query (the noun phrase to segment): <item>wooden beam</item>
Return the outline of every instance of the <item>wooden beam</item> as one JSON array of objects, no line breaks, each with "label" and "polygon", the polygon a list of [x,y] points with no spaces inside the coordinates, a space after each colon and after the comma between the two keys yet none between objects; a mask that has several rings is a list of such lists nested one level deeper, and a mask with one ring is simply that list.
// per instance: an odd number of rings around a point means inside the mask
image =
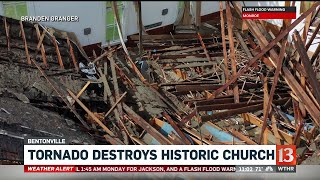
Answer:
[{"label": "wooden beam", "polygon": [[306,49],[308,50],[311,45],[313,41],[317,35],[319,31],[320,27],[320,22],[317,27],[311,36],[307,44],[306,45]]},{"label": "wooden beam", "polygon": [[[244,21],[247,25],[249,28],[251,33],[257,38],[259,43],[258,44],[260,45],[261,49],[265,48],[268,43],[269,43],[264,34],[260,31],[259,27],[261,27],[260,24],[259,24],[252,20],[247,20],[245,19]],[[241,16],[241,12],[242,12],[238,4],[238,2],[234,2],[233,4],[235,9],[237,13]],[[274,58],[272,59],[277,59],[277,55],[276,51],[272,48],[270,48],[270,57]],[[275,46],[277,44],[276,42]]]},{"label": "wooden beam", "polygon": [[26,57],[27,59],[27,63],[30,64],[31,64],[30,56],[29,54],[28,47],[26,39],[23,25],[22,21],[19,21],[20,25],[21,33],[24,44]]},{"label": "wooden beam", "polygon": [[88,125],[77,112],[71,105],[67,99],[64,95],[64,94],[60,92],[60,91],[52,82],[46,74],[38,64],[35,60],[41,45],[43,40],[45,36],[45,32],[44,30],[39,41],[37,47],[36,51],[34,55],[34,58],[31,58],[31,60],[33,63],[37,68],[43,76],[53,89],[61,98],[68,107],[72,113],[76,116],[86,129],[90,129]]},{"label": "wooden beam", "polygon": [[[112,75],[112,80],[114,88],[115,98],[116,102],[119,98],[120,100],[120,93],[118,83],[116,71],[115,66],[114,58],[111,56],[108,57],[108,58],[110,62],[111,73]],[[120,116],[122,116],[123,112],[122,110],[122,106],[121,103],[117,103],[117,108]]]},{"label": "wooden beam", "polygon": [[282,42],[282,48],[281,48],[279,57],[276,68],[275,74],[273,80],[272,86],[271,88],[269,97],[270,97],[267,103],[266,108],[264,112],[263,123],[262,130],[260,135],[261,135],[259,142],[260,143],[262,142],[263,136],[262,138],[266,125],[267,125],[267,121],[268,115],[270,111],[271,106],[273,99],[276,88],[282,65],[283,60],[284,58],[287,41],[285,40],[283,41]]},{"label": "wooden beam", "polygon": [[220,14],[221,22],[220,21],[221,28],[221,34],[223,50],[224,64],[224,68],[225,78],[227,82],[230,78],[229,76],[228,63],[228,58],[226,46],[226,42],[225,37],[226,37],[225,32],[225,24],[224,20],[223,5],[223,1],[220,1]]},{"label": "wooden beam", "polygon": [[185,145],[186,144],[191,145],[191,143],[184,133],[183,133],[171,117],[165,112],[162,113],[163,115],[169,123],[178,134]]},{"label": "wooden beam", "polygon": [[275,134],[276,140],[276,145],[281,145],[281,140],[280,142],[281,138],[279,134],[279,131],[277,127],[277,122],[274,115],[272,115],[271,119],[272,125],[272,129],[274,136]]},{"label": "wooden beam", "polygon": [[143,50],[143,38],[142,34],[143,30],[142,17],[141,2],[142,1],[137,1],[138,5],[138,14],[139,30],[139,55],[142,56]]},{"label": "wooden beam", "polygon": [[178,126],[182,127],[185,126],[185,122],[186,123],[192,119],[197,113],[197,109],[195,108],[194,110],[181,120],[178,124]]},{"label": "wooden beam", "polygon": [[[109,103],[111,104],[112,106],[116,104],[115,101],[115,99],[113,95],[112,96],[112,92],[110,87],[108,83],[106,75],[102,72],[101,68],[100,67],[97,69],[101,76],[100,79],[103,83],[104,87],[104,100],[105,100],[109,99]],[[117,120],[118,124],[122,125],[123,128],[126,129],[126,127],[123,122],[121,118],[118,110],[116,109],[112,112],[114,112],[115,118]],[[107,105],[108,103],[107,101],[106,101],[105,102]],[[106,96],[108,97],[105,97]]]},{"label": "wooden beam", "polygon": [[[228,28],[229,46],[230,50],[230,54],[231,64],[232,74],[234,77],[237,73],[237,67],[235,53],[234,41],[233,34],[233,22],[230,5],[228,1],[226,1],[226,12]],[[234,101],[235,103],[239,103],[239,89],[236,80],[235,81],[233,85],[233,87]]]},{"label": "wooden beam", "polygon": [[200,27],[201,23],[201,1],[196,1],[195,4],[196,2],[196,6],[195,21],[195,25],[198,27]]},{"label": "wooden beam", "polygon": [[72,45],[71,45],[68,35],[67,37],[67,43],[69,47],[69,52],[73,62],[73,64],[77,72],[79,71],[79,69],[76,58],[75,57]]},{"label": "wooden beam", "polygon": [[6,17],[3,17],[5,31],[6,35],[7,43],[7,49],[9,52],[11,48],[10,47],[10,39],[9,26],[7,22]]},{"label": "wooden beam", "polygon": [[246,66],[239,70],[237,74],[236,74],[220,88],[213,92],[209,99],[213,99],[216,97],[226,89],[229,85],[233,83],[250,68],[252,64],[253,64],[259,59],[275,45],[282,39],[294,28],[309,14],[318,6],[319,6],[320,2],[316,2],[311,8],[304,13],[297,19],[288,27],[274,39],[270,42],[269,42],[267,46],[262,49],[257,55],[248,62]]},{"label": "wooden beam", "polygon": [[[313,17],[313,13],[309,14],[306,18],[306,19],[304,23],[305,24],[302,35],[302,38],[301,38],[304,45],[306,44],[308,33],[311,23],[312,17]],[[301,3],[302,6],[305,2],[302,2]],[[307,3],[312,3],[310,2],[306,2]]]},{"label": "wooden beam", "polygon": [[[45,49],[43,43],[41,43],[41,53],[44,65],[47,67],[48,67],[48,66],[46,58]],[[40,31],[38,25],[39,24],[35,24],[34,26],[35,28],[38,40],[40,40],[41,36]]]},{"label": "wooden beam", "polygon": [[[268,116],[267,114],[269,114],[269,110],[268,112],[267,107],[270,97],[269,99],[268,92],[268,82],[267,77],[264,77],[261,73],[261,79],[263,82],[263,90],[264,94],[263,107],[263,116],[264,118]],[[267,133],[264,132],[264,130],[262,130],[260,136],[261,138],[262,136],[263,143],[264,145],[267,145],[268,143],[268,138]],[[260,145],[262,142],[260,141],[259,142]]]},{"label": "wooden beam", "polygon": [[299,99],[300,102],[303,102],[304,105],[311,116],[313,120],[316,124],[318,127],[320,124],[320,118],[319,116],[320,112],[319,110],[312,101],[296,80],[287,67],[283,67],[282,72],[286,78],[285,79],[285,80],[290,87],[294,93]]},{"label": "wooden beam", "polygon": [[311,64],[313,65],[317,58],[320,52],[320,43],[319,43],[316,50],[313,54],[310,60]]},{"label": "wooden beam", "polygon": [[[250,113],[244,113],[243,115],[242,113],[242,118],[246,121],[257,126],[261,128],[263,123],[263,121],[254,115]],[[278,132],[282,140],[283,140],[289,144],[292,144],[293,140],[294,137],[291,135],[283,131],[278,129]],[[271,134],[272,136],[272,130],[268,127],[267,126],[266,130],[270,136]]]},{"label": "wooden beam", "polygon": [[[252,105],[244,107],[233,109],[226,111],[218,112],[211,115],[207,115],[201,116],[202,122],[210,121],[216,119],[224,119],[228,117],[243,113],[249,112],[253,112],[264,109],[263,108],[263,103],[259,103],[261,104]],[[276,100],[273,102],[276,104],[284,104],[289,99],[285,98],[284,99]]]},{"label": "wooden beam", "polygon": [[126,92],[122,94],[120,98],[117,99],[117,100],[113,105],[108,111],[105,115],[106,118],[117,106],[120,101],[121,103],[121,101],[125,96],[127,93],[128,92]]},{"label": "wooden beam", "polygon": [[81,106],[94,121],[108,134],[111,136],[114,136],[114,133],[101,122],[87,107],[81,102],[71,90],[67,89],[67,91],[74,100]]},{"label": "wooden beam", "polygon": [[308,76],[307,78],[309,81],[313,91],[313,93],[318,103],[320,104],[320,85],[317,79],[316,73],[314,71],[311,63],[306,51],[305,47],[301,38],[298,31],[296,29],[293,36],[293,39],[301,60]]},{"label": "wooden beam", "polygon": [[121,26],[120,20],[116,4],[116,2],[112,1],[112,7],[114,16],[115,16],[117,28],[121,43],[123,49],[126,55],[125,57],[127,58],[130,63],[132,67],[132,68],[142,82],[146,82],[146,80],[143,76],[139,70],[136,66],[131,57],[124,42],[123,37]]},{"label": "wooden beam", "polygon": [[165,137],[153,127],[141,117],[137,114],[128,106],[124,103],[123,104],[123,108],[131,119],[138,125],[142,128],[152,136],[158,141],[161,143],[159,144],[168,145],[173,144]]},{"label": "wooden beam", "polygon": [[257,145],[257,143],[252,140],[248,137],[239,132],[232,128],[227,130],[234,136],[240,139],[241,140],[246,142],[246,144],[251,145]]},{"label": "wooden beam", "polygon": [[300,136],[302,132],[304,125],[300,110],[299,111],[298,102],[295,100],[293,100],[293,106],[295,122],[296,132],[294,137],[294,141],[293,144],[297,146],[299,146],[300,142]]},{"label": "wooden beam", "polygon": [[56,39],[54,35],[50,36],[52,37],[52,41],[54,46],[55,46],[56,54],[57,54],[58,62],[60,66],[61,69],[64,69],[64,67],[60,52],[58,45],[56,41]]},{"label": "wooden beam", "polygon": [[200,33],[198,32],[197,31],[198,38],[200,42],[206,56],[209,61],[211,62],[212,60],[209,54],[205,45],[203,41]]},{"label": "wooden beam", "polygon": [[[91,83],[91,81],[87,81],[87,82],[83,87],[78,93],[76,96],[77,98],[81,98],[80,97],[82,94]],[[72,102],[70,104],[72,105],[76,102]]]}]

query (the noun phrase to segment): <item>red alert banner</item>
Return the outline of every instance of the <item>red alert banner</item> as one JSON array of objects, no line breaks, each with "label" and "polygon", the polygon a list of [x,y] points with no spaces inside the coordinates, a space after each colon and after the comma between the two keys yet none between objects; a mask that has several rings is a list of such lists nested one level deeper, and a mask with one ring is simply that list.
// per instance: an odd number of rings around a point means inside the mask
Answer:
[{"label": "red alert banner", "polygon": [[296,7],[243,7],[242,10],[242,19],[296,19]]},{"label": "red alert banner", "polygon": [[243,12],[242,15],[242,19],[295,19],[296,17],[296,13],[288,12],[273,13],[269,12]]},{"label": "red alert banner", "polygon": [[121,165],[116,166],[98,165],[77,165],[73,166],[65,165],[24,165],[24,172],[46,172],[50,173],[55,172],[236,172],[236,167],[231,165],[229,166],[213,166],[207,165],[199,166],[201,165],[196,166],[186,165],[182,166],[168,165],[126,165],[119,166]]}]

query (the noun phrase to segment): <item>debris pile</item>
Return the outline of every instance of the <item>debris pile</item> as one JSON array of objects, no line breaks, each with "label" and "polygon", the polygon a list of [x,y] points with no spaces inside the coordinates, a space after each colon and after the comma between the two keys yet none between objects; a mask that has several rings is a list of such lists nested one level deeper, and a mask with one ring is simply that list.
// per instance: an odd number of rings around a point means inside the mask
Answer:
[{"label": "debris pile", "polygon": [[[297,19],[291,22],[284,19],[282,28],[277,33],[269,31],[261,21],[241,20],[241,6],[235,2],[227,2],[225,13],[221,1],[220,8],[220,17],[210,22],[202,23],[193,34],[134,35],[129,37],[131,43],[138,46],[127,46],[121,38],[121,45],[106,48],[100,55],[93,53],[93,57],[88,58],[74,37],[70,40],[70,33],[51,32],[44,28],[39,29],[38,24],[25,23],[2,17],[1,26],[5,28],[0,35],[1,42],[0,57],[0,119],[3,130],[13,132],[13,128],[19,124],[31,128],[26,132],[13,136],[23,138],[22,134],[32,135],[42,133],[43,136],[56,136],[75,139],[77,143],[154,145],[159,144],[179,145],[184,144],[210,145],[215,144],[246,144],[250,145],[263,144],[296,144],[299,164],[307,158],[318,158],[319,142],[320,104],[319,44],[316,51],[310,55],[308,51],[319,31],[320,24],[318,20],[319,2],[315,3]],[[302,36],[296,29],[297,24],[304,22],[307,18]],[[239,20],[247,30],[242,29],[235,25]],[[13,107],[8,102],[13,102],[20,112],[12,111]],[[121,34],[118,18],[115,18],[119,34]],[[27,117],[26,112],[39,118]],[[292,38],[288,32],[293,31]]]}]

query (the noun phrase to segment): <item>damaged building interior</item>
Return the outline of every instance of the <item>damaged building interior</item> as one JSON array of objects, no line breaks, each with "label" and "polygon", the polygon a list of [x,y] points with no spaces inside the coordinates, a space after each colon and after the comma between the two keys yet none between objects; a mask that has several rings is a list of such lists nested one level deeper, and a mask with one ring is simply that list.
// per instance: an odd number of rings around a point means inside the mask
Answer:
[{"label": "damaged building interior", "polygon": [[[0,164],[23,164],[23,141],[25,137],[64,137],[72,144],[139,145],[253,145],[261,144],[297,145],[297,164],[319,164],[320,146],[319,126],[320,122],[320,63],[319,59],[320,43],[314,52],[308,50],[314,44],[319,37],[320,20],[319,9],[320,2],[314,1],[294,20],[283,20],[282,26],[276,26],[261,20],[241,19],[242,5],[235,1],[218,2],[220,10],[215,17],[206,21],[201,20],[200,10],[201,6],[196,2],[195,18],[190,16],[190,4],[185,1],[182,15],[169,32],[163,33],[149,33],[142,24],[141,1],[135,2],[139,33],[128,36],[125,43],[122,37],[122,29],[116,2],[111,2],[112,12],[121,43],[96,50],[82,47],[75,33],[45,26],[40,23],[21,21],[4,16],[0,19],[0,147]],[[286,1],[284,6],[295,6],[295,1]],[[301,29],[296,28],[298,24],[302,25]]]}]

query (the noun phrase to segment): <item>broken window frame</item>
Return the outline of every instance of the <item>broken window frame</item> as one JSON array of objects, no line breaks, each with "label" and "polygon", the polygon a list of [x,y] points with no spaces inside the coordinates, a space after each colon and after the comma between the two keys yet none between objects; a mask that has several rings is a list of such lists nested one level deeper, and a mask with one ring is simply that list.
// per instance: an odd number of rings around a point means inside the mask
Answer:
[{"label": "broken window frame", "polygon": [[[11,18],[20,20],[21,18],[21,16],[27,16],[28,14],[28,8],[27,1],[2,1],[2,5],[3,13],[6,17],[10,17]],[[14,16],[13,16],[9,14],[8,13],[8,8],[11,8],[9,7],[13,7],[14,11]],[[18,6],[23,6],[23,9],[25,9],[25,12],[17,10]]]},{"label": "broken window frame", "polygon": [[[119,36],[115,17],[113,17],[113,23],[108,23],[107,14],[111,12],[112,16],[113,14],[112,7],[110,1],[109,1],[106,2],[105,21],[105,28],[106,26],[105,35],[105,45],[104,43],[103,47],[110,45],[115,45],[120,44],[120,36]],[[125,15],[125,10],[127,6],[126,2],[124,1],[117,1],[117,6],[120,18],[122,33],[124,40],[126,40],[125,35],[124,19]],[[113,28],[113,31],[112,40],[108,39],[108,32],[107,32],[109,28]],[[110,6],[108,6],[108,2],[110,3]],[[118,39],[115,39],[115,37],[118,37]],[[120,13],[121,12],[123,13]]]}]

